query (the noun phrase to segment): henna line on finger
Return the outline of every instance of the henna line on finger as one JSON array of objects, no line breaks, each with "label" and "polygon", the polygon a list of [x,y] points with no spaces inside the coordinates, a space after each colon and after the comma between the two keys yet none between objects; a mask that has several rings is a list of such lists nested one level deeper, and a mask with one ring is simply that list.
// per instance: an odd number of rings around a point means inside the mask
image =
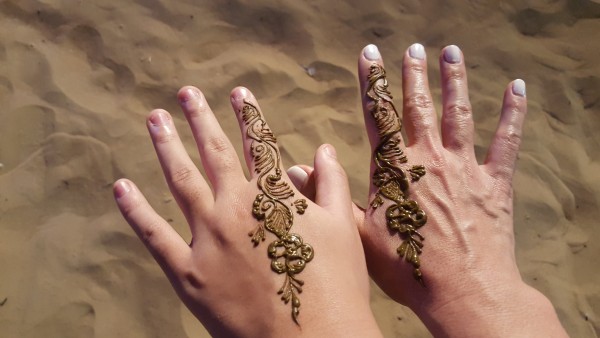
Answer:
[{"label": "henna line on finger", "polygon": [[[372,179],[373,184],[378,188],[374,198],[370,205],[374,209],[384,204],[384,198],[394,203],[386,209],[386,223],[389,229],[398,233],[402,239],[402,243],[397,249],[398,254],[413,266],[413,276],[421,285],[425,286],[422,273],[420,269],[420,260],[419,256],[422,252],[424,238],[417,230],[427,222],[426,213],[419,207],[418,203],[408,197],[409,183],[407,175],[400,165],[409,161],[400,146],[401,119],[392,101],[393,97],[389,91],[385,70],[380,64],[372,63],[368,77],[367,97],[373,101],[369,111],[376,123],[380,140],[374,151],[373,157],[376,167]],[[425,173],[425,167],[421,165],[415,165],[408,169],[412,181],[418,181]]]},{"label": "henna line on finger", "polygon": [[[281,157],[276,144],[276,139],[257,107],[244,99],[244,105],[241,112],[243,120],[247,126],[246,135],[251,139],[250,152],[255,164],[255,171],[258,175],[257,184],[258,188],[261,192],[254,199],[252,212],[254,217],[260,222],[255,230],[249,233],[252,242],[257,246],[266,239],[265,229],[276,236],[276,240],[270,243],[267,249],[268,256],[271,260],[271,269],[278,274],[285,274],[285,280],[278,293],[285,304],[291,302],[293,321],[299,326],[298,317],[301,304],[298,296],[302,291],[303,281],[296,277],[314,257],[314,251],[311,245],[304,243],[302,237],[296,234],[290,233],[293,222],[293,213],[288,205],[284,201],[294,196],[294,192],[286,181],[282,181]],[[290,204],[295,207],[298,214],[303,214],[308,206],[305,199],[298,199]]]}]

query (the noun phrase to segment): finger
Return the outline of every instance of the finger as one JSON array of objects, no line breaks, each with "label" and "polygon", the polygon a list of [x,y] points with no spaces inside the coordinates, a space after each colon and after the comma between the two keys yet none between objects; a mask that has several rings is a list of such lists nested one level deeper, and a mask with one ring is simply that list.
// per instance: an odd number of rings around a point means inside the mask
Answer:
[{"label": "finger", "polygon": [[468,93],[467,78],[463,54],[457,46],[452,45],[444,48],[440,57],[440,65],[442,80],[443,113],[442,118],[442,141],[445,148],[463,157],[475,159],[474,146],[474,126],[471,106]]},{"label": "finger", "polygon": [[402,126],[401,118],[392,101],[392,96],[387,87],[388,86],[386,74],[380,53],[375,45],[368,45],[363,50],[359,58],[358,66],[362,100],[365,123],[372,150],[373,151],[378,147],[382,138],[395,133],[399,144],[402,144],[402,137],[399,131]]},{"label": "finger", "polygon": [[[306,165],[296,165],[287,170],[288,175],[298,190],[305,196],[314,202],[315,200],[315,194],[316,190],[314,168]],[[365,214],[365,209],[352,202],[352,210],[355,221],[358,227],[363,226]]]},{"label": "finger", "polygon": [[312,167],[305,165],[296,165],[291,167],[286,171],[290,179],[298,191],[303,195],[310,200],[314,202],[315,200],[316,191],[315,189],[314,170]]},{"label": "finger", "polygon": [[335,148],[331,145],[325,144],[318,148],[314,159],[315,169],[314,171],[316,192],[315,199],[315,203],[324,208],[336,213],[340,212],[344,214],[348,214],[352,213],[352,204],[347,176],[345,171],[337,160],[337,154]]},{"label": "finger", "polygon": [[160,163],[167,182],[171,191],[183,212],[188,217],[193,216],[195,212],[202,212],[212,205],[213,200],[210,188],[188,155],[179,137],[169,113],[162,109],[158,109],[151,112],[147,120],[147,126],[149,131]]},{"label": "finger", "polygon": [[277,144],[277,140],[267,123],[253,94],[247,89],[243,87],[235,87],[231,93],[231,102],[239,123],[243,141],[245,158],[251,177],[255,178],[270,172],[276,175],[284,175],[285,171],[282,167],[281,155]]},{"label": "finger", "polygon": [[244,180],[244,175],[235,149],[221,127],[200,90],[191,86],[185,86],[178,93],[178,99],[194,136],[200,155],[205,172],[215,191],[215,196],[220,191],[225,191],[232,186],[237,186]]},{"label": "finger", "polygon": [[504,180],[509,187],[512,182],[516,159],[522,138],[522,129],[527,109],[527,103],[525,91],[525,83],[522,79],[517,79],[510,84],[505,91],[503,105],[499,124],[489,149],[486,160],[484,165],[488,173],[492,176]]},{"label": "finger", "polygon": [[426,144],[431,146],[431,149],[437,149],[440,143],[437,126],[437,117],[429,88],[427,73],[427,65],[425,49],[421,44],[416,43],[409,47],[404,56],[402,72],[403,82],[403,112],[404,124],[408,141],[407,146],[414,144]]},{"label": "finger", "polygon": [[157,214],[134,184],[130,180],[122,179],[115,182],[113,189],[115,200],[123,216],[130,225],[169,278],[172,282],[177,280],[176,276],[179,276],[189,264],[190,254],[191,250],[186,243],[174,229],[162,218]]}]

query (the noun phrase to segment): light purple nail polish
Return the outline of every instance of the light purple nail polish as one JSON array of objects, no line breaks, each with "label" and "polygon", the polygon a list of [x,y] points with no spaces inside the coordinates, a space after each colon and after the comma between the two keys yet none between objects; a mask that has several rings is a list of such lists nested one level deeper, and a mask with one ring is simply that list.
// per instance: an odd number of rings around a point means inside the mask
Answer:
[{"label": "light purple nail polish", "polygon": [[420,43],[415,43],[409,47],[409,56],[416,59],[423,60],[425,59],[425,51],[423,45],[419,44]]},{"label": "light purple nail polish", "polygon": [[521,79],[516,79],[513,83],[512,87],[512,91],[514,95],[525,97],[526,95],[526,87],[525,82]]},{"label": "light purple nail polish", "polygon": [[444,49],[444,60],[449,63],[453,64],[457,64],[461,62],[461,53],[459,48],[455,45],[450,45]]},{"label": "light purple nail polish", "polygon": [[373,61],[381,59],[381,55],[376,45],[372,44],[370,44],[365,47],[363,54],[367,60]]}]

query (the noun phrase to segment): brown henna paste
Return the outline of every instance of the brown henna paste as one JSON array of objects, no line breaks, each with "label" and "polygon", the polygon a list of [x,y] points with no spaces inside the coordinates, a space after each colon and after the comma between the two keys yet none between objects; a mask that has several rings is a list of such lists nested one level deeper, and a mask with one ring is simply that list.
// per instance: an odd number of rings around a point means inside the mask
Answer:
[{"label": "brown henna paste", "polygon": [[296,277],[314,257],[314,250],[309,244],[303,243],[303,238],[290,232],[293,222],[293,213],[290,206],[295,207],[297,214],[303,214],[308,206],[304,199],[298,199],[288,204],[288,200],[295,195],[288,183],[282,180],[281,159],[279,151],[276,145],[276,139],[263,118],[256,106],[245,100],[242,110],[242,117],[247,127],[247,136],[252,140],[251,147],[251,155],[255,164],[255,171],[258,175],[257,184],[261,192],[255,198],[252,211],[255,218],[260,221],[256,229],[249,233],[255,246],[266,239],[265,229],[275,235],[277,239],[269,244],[267,252],[271,262],[271,269],[277,273],[286,275],[284,283],[278,293],[286,304],[291,301],[292,311],[292,317],[295,323],[299,325],[298,321],[299,309],[301,304],[298,294],[302,292],[303,281]]},{"label": "brown henna paste", "polygon": [[[368,78],[368,86],[366,94],[370,100],[370,112],[375,121],[378,130],[380,142],[375,149],[373,156],[376,168],[372,178],[373,183],[378,189],[374,199],[371,203],[373,210],[384,204],[384,199],[394,202],[386,209],[386,222],[390,230],[397,232],[402,239],[402,243],[397,249],[398,254],[413,266],[413,274],[417,281],[424,286],[419,257],[422,251],[424,238],[417,230],[427,222],[426,213],[419,207],[418,203],[408,197],[409,181],[406,173],[400,166],[408,161],[400,146],[402,122],[392,101],[392,96],[388,89],[385,69],[380,65],[375,63],[370,66],[370,72]],[[417,165],[407,169],[412,181],[417,181],[426,173],[423,165]]]}]

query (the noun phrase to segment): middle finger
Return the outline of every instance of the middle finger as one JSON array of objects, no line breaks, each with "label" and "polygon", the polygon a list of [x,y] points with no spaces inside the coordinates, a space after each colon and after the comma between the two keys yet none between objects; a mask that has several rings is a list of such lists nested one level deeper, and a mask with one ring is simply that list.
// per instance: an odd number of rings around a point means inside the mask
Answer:
[{"label": "middle finger", "polygon": [[151,112],[147,120],[147,125],[159,160],[165,177],[171,191],[187,219],[194,214],[195,209],[201,213],[209,207],[213,200],[210,188],[188,155],[176,131],[172,118],[168,112],[162,109],[158,109]]},{"label": "middle finger", "polygon": [[428,145],[430,149],[439,149],[440,144],[440,140],[437,127],[437,117],[429,87],[427,72],[427,62],[425,50],[421,44],[415,43],[409,47],[404,56],[402,72],[403,78],[403,113],[408,141],[407,147],[413,144],[421,144]]}]

